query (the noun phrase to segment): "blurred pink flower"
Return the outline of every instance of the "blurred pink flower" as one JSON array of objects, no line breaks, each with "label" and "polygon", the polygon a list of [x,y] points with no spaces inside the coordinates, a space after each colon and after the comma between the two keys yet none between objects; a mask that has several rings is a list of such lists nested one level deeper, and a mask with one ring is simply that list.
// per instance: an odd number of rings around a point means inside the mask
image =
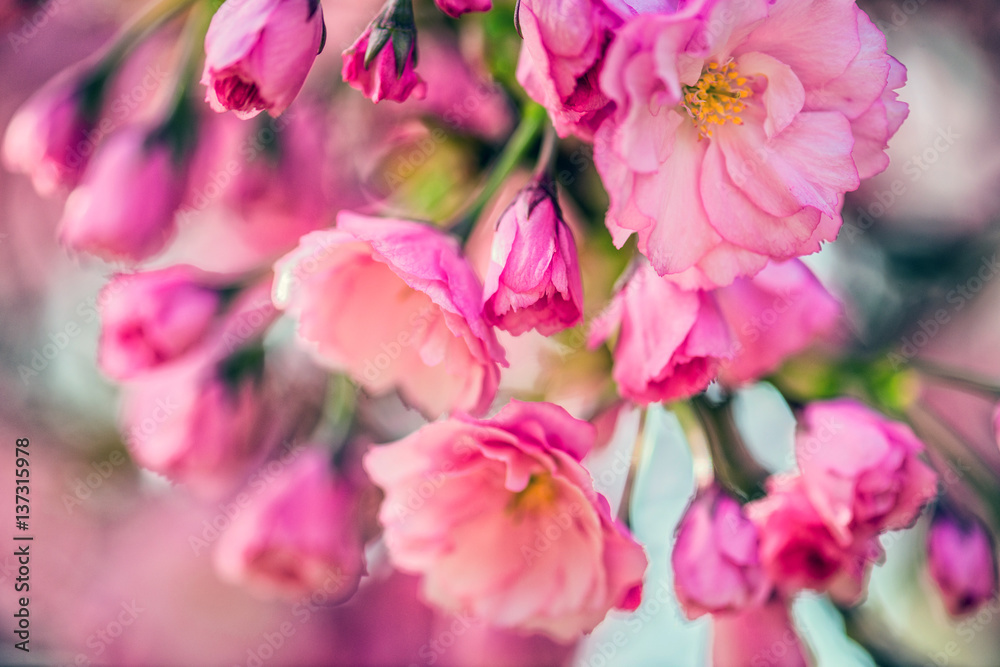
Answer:
[{"label": "blurred pink flower", "polygon": [[611,337],[618,328],[618,337],[614,349],[614,364],[613,375],[622,396],[643,404],[687,398],[705,389],[715,377],[721,359],[731,356],[733,347],[730,333],[711,292],[684,289],[670,278],[658,276],[652,266],[643,261],[603,312],[593,320],[587,344],[592,348]]},{"label": "blurred pink flower", "polygon": [[242,349],[221,359],[211,352],[205,352],[125,386],[121,411],[121,422],[127,445],[138,464],[175,482],[189,485],[199,495],[212,496],[225,491],[266,456],[271,444],[261,435],[266,413],[263,386],[264,361],[262,349]]},{"label": "blurred pink flower", "polygon": [[713,617],[712,662],[713,667],[806,667],[812,663],[807,658],[808,652],[800,640],[790,616],[787,602],[779,597],[762,606],[750,608],[737,614],[721,614]]},{"label": "blurred pink flower", "polygon": [[434,0],[440,10],[449,15],[456,18],[465,13],[474,12],[486,12],[492,10],[492,0]]},{"label": "blurred pink flower", "polygon": [[417,33],[413,23],[412,0],[392,0],[349,48],[343,52],[342,79],[352,87],[360,91],[374,103],[387,99],[402,103],[411,96],[421,99],[426,95],[426,85],[415,71],[417,56]]},{"label": "blurred pink flower", "polygon": [[640,14],[624,24],[608,48],[599,85],[617,107],[595,136],[595,162],[612,199],[606,222],[618,247],[637,232],[639,248],[661,274],[689,273],[689,278],[705,286],[729,284],[736,277],[757,273],[769,259],[782,260],[811,253],[838,234],[844,193],[856,189],[861,179],[884,167],[879,157],[904,110],[885,87],[902,84],[901,68],[885,51],[885,38],[854,3],[798,0],[695,0],[672,14]]},{"label": "blurred pink flower", "polygon": [[380,514],[391,559],[401,570],[423,574],[423,595],[433,603],[451,612],[468,612],[493,625],[543,633],[561,641],[571,641],[594,628],[612,608],[635,609],[639,602],[646,559],[642,549],[611,515],[607,501],[593,490],[593,481],[579,462],[594,442],[594,429],[553,404],[513,401],[491,420],[475,420],[462,416],[427,425],[399,442],[370,450],[364,461],[365,469],[386,494]]},{"label": "blurred pink flower", "polygon": [[3,144],[3,160],[8,169],[29,175],[36,190],[43,194],[51,194],[61,187],[72,187],[77,184],[86,166],[91,147],[87,142],[87,135],[93,128],[93,116],[97,116],[98,108],[88,108],[88,104],[97,107],[89,97],[88,86],[96,88],[103,84],[102,79],[72,69],[57,76],[38,91],[17,111],[7,127]]},{"label": "blurred pink flower", "polygon": [[115,276],[104,288],[99,299],[102,327],[98,355],[99,365],[108,376],[121,381],[173,361],[202,341],[216,319],[223,303],[223,294],[211,277],[190,266],[176,265],[160,270]]},{"label": "blurred pink flower", "polygon": [[343,602],[352,596],[366,570],[363,549],[356,513],[354,493],[346,481],[335,476],[331,461],[331,452],[323,446],[312,446],[305,449],[257,495],[253,497],[220,538],[214,556],[215,567],[226,580],[242,584],[267,596],[276,595],[297,600],[322,589],[333,603]]},{"label": "blurred pink flower", "polygon": [[201,83],[207,87],[206,100],[216,112],[232,110],[241,118],[250,118],[266,110],[272,117],[281,114],[298,95],[322,45],[324,26],[322,9],[319,0],[228,0],[214,15],[205,38],[205,62]]},{"label": "blurred pink flower", "polygon": [[837,540],[845,545],[883,531],[899,529],[912,525],[925,504],[937,494],[937,474],[917,457],[925,448],[907,425],[889,419],[851,398],[809,404],[803,412],[801,428],[796,439],[796,456],[803,480],[803,487],[812,504],[827,523]]},{"label": "blurred pink flower", "polygon": [[547,337],[577,324],[582,320],[582,288],[576,246],[572,232],[562,218],[558,203],[548,189],[549,185],[533,182],[519,193],[500,218],[493,236],[490,264],[484,282],[484,315],[488,321],[516,336],[534,328]]},{"label": "blurred pink flower", "polygon": [[721,362],[720,379],[728,385],[736,386],[755,380],[777,369],[786,358],[805,349],[820,336],[832,330],[841,314],[841,305],[822,285],[802,262],[798,259],[779,263],[771,263],[754,277],[738,279],[734,283],[715,292],[718,304],[734,336],[736,345],[734,358]]},{"label": "blurred pink flower", "polygon": [[994,543],[985,526],[975,518],[958,516],[951,510],[939,505],[927,534],[927,561],[928,571],[939,590],[949,614],[959,616],[975,612],[986,603],[996,598],[998,589],[997,561]]},{"label": "blurred pink flower", "polygon": [[678,527],[672,557],[675,589],[678,601],[688,618],[696,618],[707,613],[736,612],[762,604],[771,591],[771,585],[765,576],[759,559],[757,528],[744,514],[739,503],[715,484],[699,491],[687,509]]},{"label": "blurred pink flower", "polygon": [[298,334],[322,363],[347,372],[368,391],[380,395],[395,387],[405,402],[432,418],[454,409],[484,414],[496,394],[499,378],[499,364],[507,364],[493,329],[482,318],[481,287],[454,239],[435,228],[411,221],[371,218],[342,210],[338,217],[338,229],[313,232],[303,237],[299,247],[275,265],[274,304],[292,314],[298,322]]},{"label": "blurred pink flower", "polygon": [[137,262],[149,258],[164,248],[174,232],[174,215],[182,199],[186,180],[186,170],[178,161],[174,147],[167,141],[154,137],[148,128],[132,125],[111,135],[98,149],[80,184],[68,197],[59,229],[59,240],[72,250],[88,253],[109,261]]},{"label": "blurred pink flower", "polygon": [[573,134],[589,142],[600,124],[613,110],[613,103],[598,85],[605,52],[617,29],[634,11],[623,2],[598,0],[561,0],[555,3],[544,0],[523,0],[518,4],[517,21],[524,39],[517,68],[517,78],[528,94],[547,109],[557,132],[563,137]]},{"label": "blurred pink flower", "polygon": [[768,484],[768,496],[747,504],[746,513],[757,526],[760,542],[760,558],[767,575],[780,591],[787,596],[804,589],[830,593],[836,600],[849,604],[857,602],[861,597],[869,564],[881,558],[882,551],[877,539],[870,537],[855,540],[845,544],[840,541],[809,501],[806,481],[800,476],[785,478],[771,478]]}]

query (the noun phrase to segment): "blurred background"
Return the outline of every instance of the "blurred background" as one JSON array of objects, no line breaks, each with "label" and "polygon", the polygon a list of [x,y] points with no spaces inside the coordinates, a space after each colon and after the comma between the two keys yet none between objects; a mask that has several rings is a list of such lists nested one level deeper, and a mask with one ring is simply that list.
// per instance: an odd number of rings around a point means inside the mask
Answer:
[{"label": "blurred background", "polygon": [[[634,616],[613,616],[577,647],[505,633],[431,610],[418,599],[415,579],[391,571],[377,552],[370,556],[370,576],[351,603],[331,608],[321,599],[269,601],[220,579],[196,537],[211,543],[228,499],[199,497],[135,466],[118,430],[119,388],[96,369],[100,289],[121,267],[71,255],[58,244],[56,231],[66,194],[41,198],[27,177],[0,171],[0,441],[12,451],[1,459],[3,497],[14,496],[14,440],[31,439],[31,653],[16,652],[5,629],[0,663],[48,665],[525,665],[703,665],[707,660],[710,620],[685,621],[670,586],[669,551],[674,527],[694,488],[700,450],[669,411],[652,408],[641,433],[635,411],[619,413],[607,448],[642,438],[646,457],[632,486],[632,525],[652,561],[644,604]],[[891,167],[847,198],[840,239],[807,262],[848,307],[847,357],[892,365],[893,354],[930,360],[1000,381],[1000,293],[997,222],[1000,215],[1000,87],[1000,8],[991,0],[905,0],[860,3],[887,35],[890,53],[907,66],[910,79],[900,95],[911,113],[890,146]],[[518,46],[510,5],[456,22],[432,14],[430,3],[416,5],[421,28],[421,67],[431,92],[426,100],[374,107],[359,95],[344,95],[338,86],[340,55],[378,10],[378,1],[324,0],[328,43],[288,121],[298,135],[277,130],[295,155],[293,136],[307,137],[303,150],[321,148],[307,176],[272,180],[235,198],[210,193],[213,171],[190,189],[175,245],[151,266],[187,261],[209,270],[237,271],[266,262],[306,230],[329,224],[338,208],[399,208],[432,220],[447,220],[473,192],[476,174],[498,153],[516,121],[508,91]],[[888,560],[873,573],[866,603],[842,612],[825,599],[804,597],[795,604],[795,619],[820,665],[1000,665],[1000,605],[995,601],[970,618],[950,620],[924,574],[924,522],[886,541]],[[137,4],[107,0],[0,1],[0,127],[45,81],[104,45],[138,9]],[[925,379],[893,391],[919,393],[918,425],[943,442],[961,442],[945,487],[991,521],[996,508],[969,491],[971,478],[1000,490],[1000,455],[991,417],[996,399]],[[579,330],[556,340],[503,338],[513,362],[502,383],[506,395],[544,397],[586,414],[609,370],[606,355],[584,352]],[[565,141],[560,160],[573,165],[572,179],[562,179],[568,217],[588,235],[582,254],[589,313],[599,312],[624,264],[600,224],[604,197],[586,147]],[[113,94],[116,124],[140,117],[172,79],[171,49],[178,35],[166,29],[134,53]],[[739,393],[738,410],[752,450],[775,471],[791,460],[793,419],[774,387],[764,384]],[[836,356],[797,360],[780,375],[789,385],[839,383]],[[212,115],[212,151],[233,150],[269,127]],[[6,545],[0,555],[1,613],[11,619],[16,561]],[[411,428],[398,405],[368,406],[386,437]],[[461,81],[447,67],[460,52],[469,64]],[[3,503],[4,526],[13,525],[13,505]],[[927,318],[944,309],[931,333]],[[313,213],[295,207],[318,200]],[[321,390],[302,399],[323,402]]]}]

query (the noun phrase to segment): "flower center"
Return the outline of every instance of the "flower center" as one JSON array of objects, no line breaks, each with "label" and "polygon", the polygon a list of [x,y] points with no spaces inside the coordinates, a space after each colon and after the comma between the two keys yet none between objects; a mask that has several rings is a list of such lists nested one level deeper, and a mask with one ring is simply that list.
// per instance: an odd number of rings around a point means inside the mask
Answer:
[{"label": "flower center", "polygon": [[508,504],[508,511],[517,512],[536,513],[549,508],[555,503],[558,494],[551,473],[532,474],[526,487],[515,494]]},{"label": "flower center", "polygon": [[740,126],[743,122],[739,115],[745,108],[744,100],[752,95],[752,91],[746,86],[748,80],[736,70],[734,61],[730,61],[724,65],[714,62],[709,62],[697,83],[692,86],[684,86],[684,100],[683,105],[699,130],[701,137],[711,138],[713,125],[722,125],[729,121]]}]

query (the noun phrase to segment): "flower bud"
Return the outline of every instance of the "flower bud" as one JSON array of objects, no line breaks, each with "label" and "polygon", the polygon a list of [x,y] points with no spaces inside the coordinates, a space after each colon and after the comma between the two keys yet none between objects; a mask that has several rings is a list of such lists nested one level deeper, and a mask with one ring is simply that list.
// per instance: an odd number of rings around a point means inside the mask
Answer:
[{"label": "flower bud", "polygon": [[124,129],[113,135],[100,147],[82,182],[68,197],[59,229],[59,240],[71,249],[88,253],[110,261],[119,260],[138,262],[155,254],[165,247],[174,230],[174,214],[182,199],[186,178],[186,169],[178,163],[175,148],[154,133],[136,126]]},{"label": "flower bud", "polygon": [[385,99],[402,102],[412,95],[421,100],[426,94],[426,85],[415,71],[417,59],[417,33],[413,19],[412,0],[391,0],[351,47],[343,52],[342,78],[352,87],[361,91],[375,103]]},{"label": "flower bud", "polygon": [[756,526],[744,515],[739,502],[714,485],[699,492],[687,509],[679,525],[672,555],[675,588],[679,602],[689,618],[696,618],[706,613],[742,610],[760,604],[772,589],[763,572],[758,553],[758,536]]},{"label": "flower bud", "polygon": [[489,322],[517,336],[533,328],[545,335],[551,335],[577,324],[582,320],[582,288],[575,242],[571,231],[562,218],[558,204],[544,185],[536,183],[523,189],[500,218],[492,242],[491,262],[484,283],[484,315]]},{"label": "flower bud", "polygon": [[297,599],[322,591],[329,602],[343,602],[353,594],[366,570],[361,536],[356,521],[355,496],[346,481],[335,476],[330,464],[328,452],[322,447],[310,447],[298,454],[259,495],[255,495],[245,510],[236,516],[231,527],[221,536],[215,556],[215,565],[224,578],[247,586],[267,596],[274,595]]},{"label": "flower bud", "polygon": [[201,83],[207,87],[206,100],[215,111],[233,110],[239,118],[250,118],[265,110],[272,116],[278,116],[290,105],[301,89],[317,55],[322,49],[325,33],[322,10],[318,0],[228,0],[213,17],[205,39],[205,63]]},{"label": "flower bud", "polygon": [[946,608],[951,615],[958,616],[975,612],[985,603],[996,597],[998,588],[996,553],[994,543],[984,525],[975,518],[959,516],[953,511],[939,504],[928,533],[927,545],[928,571],[940,592]]},{"label": "flower bud", "polygon": [[121,274],[112,279],[102,292],[100,302],[102,329],[99,347],[99,365],[108,376],[122,380],[171,362],[185,353],[201,341],[214,322],[223,302],[223,292],[207,283],[207,277],[191,266],[177,265],[165,269],[135,274]]}]

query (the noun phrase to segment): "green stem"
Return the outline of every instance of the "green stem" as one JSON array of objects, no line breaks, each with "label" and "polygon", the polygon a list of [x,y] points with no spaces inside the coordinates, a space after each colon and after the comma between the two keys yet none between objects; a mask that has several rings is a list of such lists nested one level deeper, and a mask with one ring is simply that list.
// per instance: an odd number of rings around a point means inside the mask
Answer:
[{"label": "green stem", "polygon": [[738,498],[750,500],[764,495],[764,482],[769,474],[750,454],[736,426],[729,401],[716,406],[703,395],[692,397],[690,403],[704,430],[712,459],[713,469],[717,482]]},{"label": "green stem", "polygon": [[545,123],[547,116],[544,108],[534,103],[530,103],[524,110],[521,122],[505,146],[476,198],[457,218],[456,223],[451,227],[451,231],[464,240],[467,239],[486,206],[492,199],[514,169],[520,164],[528,150],[532,146]]},{"label": "green stem", "polygon": [[108,51],[101,57],[98,68],[105,71],[111,71],[123,57],[135,46],[163,24],[195,4],[199,0],[160,0],[152,5],[124,28]]}]

